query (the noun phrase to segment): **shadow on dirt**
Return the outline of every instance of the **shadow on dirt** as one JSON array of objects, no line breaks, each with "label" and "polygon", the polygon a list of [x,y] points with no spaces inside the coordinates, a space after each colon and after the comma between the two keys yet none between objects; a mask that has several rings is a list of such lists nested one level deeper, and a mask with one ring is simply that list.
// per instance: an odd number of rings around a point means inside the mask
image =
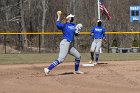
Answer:
[{"label": "shadow on dirt", "polygon": [[98,63],[98,65],[102,65],[107,64],[109,63]]},{"label": "shadow on dirt", "polygon": [[[82,74],[74,74],[74,72],[64,72],[66,73],[55,74],[51,74],[47,76],[58,76],[71,75],[84,75]],[[84,72],[84,74],[88,74],[88,72]]]},{"label": "shadow on dirt", "polygon": [[70,75],[75,73],[72,72],[64,72],[66,73],[57,74],[60,75]]}]

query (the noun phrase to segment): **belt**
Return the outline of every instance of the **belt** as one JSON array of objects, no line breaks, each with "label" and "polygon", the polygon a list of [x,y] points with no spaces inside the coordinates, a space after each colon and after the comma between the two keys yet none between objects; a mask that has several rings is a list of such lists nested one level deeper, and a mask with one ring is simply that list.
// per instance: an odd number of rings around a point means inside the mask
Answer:
[{"label": "belt", "polygon": [[93,38],[96,39],[103,39],[101,38]]},{"label": "belt", "polygon": [[68,40],[66,40],[69,42],[72,42]]},{"label": "belt", "polygon": [[69,42],[71,42],[71,41],[67,39],[63,39]]}]

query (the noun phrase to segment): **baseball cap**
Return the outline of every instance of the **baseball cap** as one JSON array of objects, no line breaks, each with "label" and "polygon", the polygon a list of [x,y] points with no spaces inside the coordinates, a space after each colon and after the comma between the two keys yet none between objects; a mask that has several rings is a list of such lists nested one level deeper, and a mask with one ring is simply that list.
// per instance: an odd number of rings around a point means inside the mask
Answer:
[{"label": "baseball cap", "polygon": [[71,14],[67,16],[66,19],[71,18],[76,16]]},{"label": "baseball cap", "polygon": [[103,22],[100,20],[100,19],[96,21],[98,22]]}]

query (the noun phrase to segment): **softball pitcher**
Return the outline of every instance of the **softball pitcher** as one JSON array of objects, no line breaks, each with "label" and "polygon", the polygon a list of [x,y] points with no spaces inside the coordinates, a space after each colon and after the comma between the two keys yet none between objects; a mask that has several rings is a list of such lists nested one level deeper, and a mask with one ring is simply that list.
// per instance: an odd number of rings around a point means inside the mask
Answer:
[{"label": "softball pitcher", "polygon": [[106,28],[102,27],[102,21],[100,20],[97,21],[97,26],[93,27],[91,30],[90,35],[93,39],[93,40],[90,51],[91,56],[91,60],[90,63],[92,64],[94,61],[94,54],[95,56],[95,61],[97,62],[93,63],[96,65],[98,62],[99,55],[99,51],[101,47],[102,43],[102,40],[105,39],[105,29]]},{"label": "softball pitcher", "polygon": [[83,74],[83,72],[79,71],[80,57],[81,59],[80,53],[73,47],[71,47],[71,43],[73,42],[75,34],[76,35],[78,35],[82,27],[82,24],[80,24],[76,25],[72,23],[74,20],[74,18],[75,16],[71,14],[66,17],[67,22],[65,24],[61,24],[60,21],[61,11],[59,11],[57,12],[58,18],[56,22],[56,25],[59,30],[62,30],[63,35],[63,39],[60,43],[60,47],[59,45],[60,48],[59,55],[58,59],[52,62],[48,68],[44,68],[45,75],[48,75],[51,70],[55,67],[63,62],[66,57],[68,53],[75,57],[75,67],[74,74]]}]

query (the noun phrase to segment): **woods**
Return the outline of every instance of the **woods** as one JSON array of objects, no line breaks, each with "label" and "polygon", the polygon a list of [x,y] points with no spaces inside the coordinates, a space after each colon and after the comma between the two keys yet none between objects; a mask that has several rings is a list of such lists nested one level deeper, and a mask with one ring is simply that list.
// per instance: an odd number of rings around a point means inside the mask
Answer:
[{"label": "woods", "polygon": [[[97,16],[97,0],[0,0],[0,31],[3,32],[51,32],[58,31],[55,25],[56,16],[56,12],[60,9],[63,13],[62,18],[61,17],[62,22],[65,22],[64,18],[69,14],[71,13],[76,15],[75,22],[76,23],[82,23],[84,27],[82,31],[90,31],[91,27],[96,24]],[[105,4],[110,12],[112,19],[108,21],[105,17],[102,17],[104,26],[107,30],[108,31],[140,31],[140,27],[139,23],[130,23],[129,14],[129,9],[130,5],[139,4],[140,0],[135,0],[135,2],[132,0],[104,0]],[[139,39],[139,35],[129,35],[131,36],[123,35],[113,35],[109,37],[110,46],[113,40],[113,39],[117,39],[117,44],[118,42],[119,47],[131,47],[132,42],[135,37],[138,41]],[[19,37],[14,35],[15,36],[8,36],[11,38],[20,38],[22,41],[22,45],[24,48],[29,47],[30,43],[33,46],[38,46],[36,38],[39,36],[35,35],[20,35]],[[46,47],[50,47],[57,44],[61,37],[60,36],[52,35],[51,36],[47,35],[41,35],[41,46],[42,48]],[[81,36],[81,37],[83,41],[84,36]],[[54,49],[57,47],[56,45]],[[51,44],[50,42],[51,39]]]}]

